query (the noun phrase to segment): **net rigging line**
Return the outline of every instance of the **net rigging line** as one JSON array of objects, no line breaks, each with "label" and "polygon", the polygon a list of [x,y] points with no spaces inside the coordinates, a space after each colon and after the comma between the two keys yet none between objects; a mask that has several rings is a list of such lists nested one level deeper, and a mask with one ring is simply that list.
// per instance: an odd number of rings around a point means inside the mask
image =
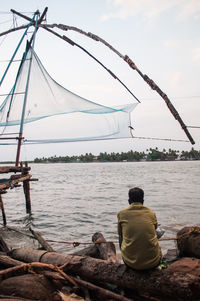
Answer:
[{"label": "net rigging line", "polygon": [[200,128],[200,126],[186,126],[189,128]]},{"label": "net rigging line", "polygon": [[[136,65],[127,55],[123,55],[108,43],[96,35],[95,35],[91,33],[87,33],[75,27],[73,27],[61,24],[50,24],[52,25],[45,24],[47,25],[40,24],[39,26],[47,30],[48,27],[56,27],[66,31],[70,29],[70,30],[74,30],[91,38],[96,41],[100,41],[101,42],[108,47],[119,56],[134,70],[141,76],[146,83],[162,97],[171,113],[174,117],[179,123],[181,127],[192,144],[195,144],[195,142],[191,135],[182,119],[172,103],[171,102],[167,95],[160,89],[154,81],[145,74],[144,74],[138,69]],[[30,18],[14,10],[10,11],[14,13],[29,21],[30,21]],[[63,37],[59,35],[55,32],[51,31],[53,33],[58,36],[59,36],[63,39],[65,39],[63,35]],[[71,40],[67,38],[70,44]],[[20,29],[18,28],[19,29],[14,29],[16,30]]]},{"label": "net rigging line", "polygon": [[[133,96],[136,101],[140,103],[139,99],[133,94],[133,93],[120,79],[110,70],[94,56],[88,51],[83,47],[77,43],[65,36],[64,35],[62,36],[56,32],[55,32],[49,28],[48,27],[47,25],[39,24],[38,27],[40,27],[55,35],[65,41],[69,43],[70,45],[75,46],[76,46],[83,51],[93,59],[105,69],[114,79],[118,80],[123,87]],[[22,17],[29,21],[31,20],[29,17],[25,16],[20,13],[19,13],[14,10],[10,10],[14,13],[17,14]]]},{"label": "net rigging line", "polygon": [[[140,103],[140,101],[128,87],[109,69],[100,61],[93,55],[83,47],[70,39],[68,37],[59,35],[59,34],[50,29],[44,25],[40,25],[37,27],[41,27],[43,28],[49,32],[55,35],[63,40],[67,42],[72,46],[76,46],[77,47],[83,51],[93,59],[99,64],[115,79],[131,94],[138,103]],[[11,32],[19,29],[23,29],[27,27],[26,26],[23,26],[16,28],[1,34],[0,35],[7,34]]]},{"label": "net rigging line", "polygon": [[[130,114],[137,104],[136,102],[110,107],[99,104],[75,94],[62,86],[54,80],[44,67],[35,52],[30,47],[28,57],[34,52],[32,66],[32,76],[29,85],[29,95],[26,107],[26,114],[24,123],[27,124],[25,130],[27,139],[25,142],[26,144],[35,143],[52,143],[94,140],[131,137],[128,127],[130,123]],[[23,104],[23,99],[22,95],[16,95],[12,104],[12,108],[10,111],[11,104],[13,93],[22,92],[25,86],[28,68],[28,62],[25,62],[21,70],[20,76],[16,77],[15,85],[16,89],[12,88],[10,96],[6,98],[0,111],[1,120],[0,127],[6,125],[8,130],[9,125],[13,130],[20,124],[21,108]],[[10,110],[9,120],[6,117],[6,113]]]},{"label": "net rigging line", "polygon": [[168,138],[164,138],[150,137],[136,136],[132,136],[132,138],[136,139],[140,139],[153,140],[162,141],[166,141],[181,142],[185,142],[189,143],[191,141],[187,140],[175,139]]},{"label": "net rigging line", "polygon": [[[86,36],[98,42],[102,43],[110,49],[127,63],[131,68],[132,69],[136,71],[151,88],[153,90],[154,90],[162,97],[171,113],[174,117],[179,123],[189,140],[190,140],[191,144],[195,144],[195,143],[185,124],[177,111],[166,94],[162,91],[154,81],[145,74],[144,74],[139,70],[134,62],[127,56],[129,55],[123,55],[107,42],[98,36],[93,34],[93,33],[88,32],[88,33],[76,27],[69,26],[61,24],[54,24],[50,25],[46,24],[45,27],[56,27],[63,30],[67,31],[68,30],[73,30]],[[40,25],[43,26],[44,28],[44,25]]]},{"label": "net rigging line", "polygon": [[150,140],[165,141],[181,142],[191,142],[187,140],[177,139],[166,138],[150,137],[138,136],[134,136],[133,133],[134,128],[131,126],[129,126],[131,137],[134,139],[141,139]]},{"label": "net rigging line", "polygon": [[[60,240],[44,239],[48,242],[61,243],[73,245],[73,247],[76,247],[80,245],[95,245],[105,243],[103,244],[108,244],[112,243],[117,244],[120,242],[118,240],[108,241],[98,241],[98,240],[95,242],[87,242],[69,241]],[[6,226],[7,229],[21,234],[35,240],[37,239],[32,235],[24,232],[20,230],[13,228],[15,227]],[[180,237],[185,235],[182,235],[178,237],[163,237],[158,240],[160,241],[176,240]],[[186,233],[184,234],[190,234],[190,232]]]}]

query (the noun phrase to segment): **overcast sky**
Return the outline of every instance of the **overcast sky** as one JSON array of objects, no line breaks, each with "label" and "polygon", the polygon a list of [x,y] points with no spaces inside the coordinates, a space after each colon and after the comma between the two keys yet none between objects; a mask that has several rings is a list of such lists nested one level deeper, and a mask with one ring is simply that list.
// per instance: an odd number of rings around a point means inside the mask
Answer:
[{"label": "overcast sky", "polygon": [[[4,12],[9,12],[11,8],[29,15],[38,9],[42,12],[46,6],[48,7],[47,24],[58,23],[74,26],[97,35],[115,47],[120,53],[128,55],[142,72],[152,78],[168,96],[187,126],[200,126],[200,85],[199,81],[200,59],[200,0],[194,0],[94,0],[47,0],[17,0],[2,1],[0,8],[0,32],[11,27],[12,15]],[[47,70],[55,80],[68,89],[88,99],[108,105],[113,104],[129,103],[134,101],[123,87],[83,53],[40,29],[37,35],[35,50]],[[64,33],[92,53],[119,77],[141,101],[132,114],[132,123],[135,130],[134,135],[138,137],[151,137],[187,140],[185,133],[171,114],[162,98],[145,83],[141,77],[124,62],[106,47],[75,32],[70,31]],[[94,142],[69,143],[54,145],[31,147],[25,147],[23,153],[23,159],[55,155],[73,155],[89,152],[96,154],[100,152],[117,152],[133,150],[144,151],[148,148],[157,146],[159,149],[168,148],[183,150],[191,150],[192,144],[184,142],[137,139]],[[12,160],[15,149],[0,147],[0,160]],[[194,148],[200,150],[200,129],[188,129],[196,142]],[[0,39],[0,60],[7,59],[8,48],[1,51],[2,38]],[[10,44],[9,49],[13,51],[16,45],[15,34],[13,34],[13,50]],[[17,18],[18,25],[27,23]]]}]

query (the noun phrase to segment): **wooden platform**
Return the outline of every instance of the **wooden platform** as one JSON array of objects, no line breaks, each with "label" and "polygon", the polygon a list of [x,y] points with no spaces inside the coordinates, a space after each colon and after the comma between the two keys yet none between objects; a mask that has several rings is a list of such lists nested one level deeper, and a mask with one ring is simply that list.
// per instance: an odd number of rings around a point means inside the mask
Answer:
[{"label": "wooden platform", "polygon": [[1,166],[0,164],[0,174],[5,173],[13,172],[15,173],[20,172],[24,173],[26,170],[26,172],[30,170],[32,168],[28,167],[10,166]]},{"label": "wooden platform", "polygon": [[[6,174],[4,178],[1,176],[0,181],[0,208],[2,212],[3,224],[5,227],[6,225],[6,215],[4,210],[4,206],[2,198],[2,194],[6,193],[11,189],[21,186],[20,182],[21,183],[23,183],[23,189],[25,197],[26,203],[26,213],[30,214],[31,212],[30,188],[30,181],[36,181],[39,179],[33,179],[31,174],[29,172],[32,168],[28,167],[28,163],[26,162],[24,167],[22,162],[20,166],[0,166],[0,175]],[[10,173],[12,174],[8,176],[9,172]]]}]

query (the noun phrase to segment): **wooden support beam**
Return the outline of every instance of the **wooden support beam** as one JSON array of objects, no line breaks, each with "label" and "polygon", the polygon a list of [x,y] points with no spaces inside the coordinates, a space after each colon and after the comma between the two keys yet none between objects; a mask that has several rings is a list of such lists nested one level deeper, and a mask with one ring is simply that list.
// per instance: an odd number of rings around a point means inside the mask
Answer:
[{"label": "wooden support beam", "polygon": [[31,175],[29,174],[25,175],[21,175],[21,177],[19,178],[8,182],[0,183],[0,190],[5,189],[9,189],[12,185],[19,184],[17,183],[22,182],[30,179],[31,177]]},{"label": "wooden support beam", "polygon": [[[27,181],[23,181],[23,187],[25,196],[26,204],[26,213],[29,214],[31,213],[31,205],[30,190],[30,184],[29,180],[25,180]],[[26,175],[29,173],[26,171],[28,168],[28,164],[29,163],[25,162],[25,166],[26,170],[24,172],[25,176]]]},{"label": "wooden support beam", "polygon": [[4,206],[1,194],[0,195],[0,206],[2,213],[3,222],[3,226],[5,227],[7,223],[6,218],[5,209],[4,211]]},{"label": "wooden support beam", "polygon": [[29,214],[31,213],[31,205],[30,190],[30,185],[29,180],[25,180],[27,181],[23,181],[23,188],[25,197],[26,205],[26,213]]},{"label": "wooden support beam", "polygon": [[[13,166],[0,166],[0,173],[5,173],[14,172],[14,173],[18,172],[22,172],[22,171],[21,167]],[[32,168],[28,167],[27,168],[25,167],[25,171],[26,170],[28,171]],[[26,169],[28,168],[28,170]]]},{"label": "wooden support beam", "polygon": [[29,229],[32,234],[38,241],[45,250],[49,252],[55,252],[54,250],[42,236],[37,232],[36,232],[30,227]]}]

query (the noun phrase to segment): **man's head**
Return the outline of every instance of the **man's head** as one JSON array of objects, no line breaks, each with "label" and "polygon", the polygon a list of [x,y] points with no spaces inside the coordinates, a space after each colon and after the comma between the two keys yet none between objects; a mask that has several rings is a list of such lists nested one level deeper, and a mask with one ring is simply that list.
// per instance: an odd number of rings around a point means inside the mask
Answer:
[{"label": "man's head", "polygon": [[132,187],[129,191],[128,196],[129,194],[129,204],[133,203],[134,202],[139,202],[143,204],[144,200],[144,191],[141,189],[137,187],[133,188]]}]

